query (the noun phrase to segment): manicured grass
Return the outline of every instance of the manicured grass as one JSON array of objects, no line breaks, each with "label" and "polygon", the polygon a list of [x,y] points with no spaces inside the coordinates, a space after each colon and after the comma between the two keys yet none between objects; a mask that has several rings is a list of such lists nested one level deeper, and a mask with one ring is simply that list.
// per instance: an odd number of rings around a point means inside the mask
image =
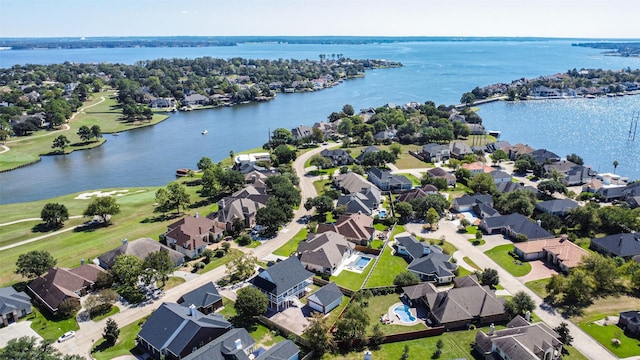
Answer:
[{"label": "manicured grass", "polygon": [[175,276],[170,276],[166,281],[163,287],[161,288],[165,291],[166,291],[179,285],[187,281],[184,278]]},{"label": "manicured grass", "polygon": [[119,312],[121,310],[116,306],[112,306],[111,310],[108,313],[94,317],[92,320],[92,321],[97,322],[110,316],[115,314]]},{"label": "manicured grass", "polygon": [[48,229],[44,226],[44,222],[40,220],[22,222],[10,225],[0,227],[0,234],[3,234],[0,238],[0,246],[6,246],[30,239],[36,237],[48,234],[82,224],[88,220],[87,218],[73,218],[75,219],[70,219],[65,222],[62,228],[56,229]]},{"label": "manicured grass", "polygon": [[458,269],[457,277],[461,277],[466,276],[473,274],[471,271],[461,266],[459,266]]},{"label": "manicured grass", "polygon": [[477,226],[468,226],[467,228],[466,226],[465,233],[468,234],[475,235],[478,231]]},{"label": "manicured grass", "polygon": [[255,324],[247,329],[252,337],[256,342],[256,348],[262,346],[269,347],[281,341],[286,339],[280,335],[276,335],[276,333],[268,328],[261,324]]},{"label": "manicured grass", "polygon": [[364,270],[360,274],[346,270],[341,271],[339,275],[330,277],[330,281],[336,282],[336,284],[349,289],[354,290],[358,290],[361,288],[364,281],[366,277],[371,270],[373,266],[374,261],[372,259],[368,264]]},{"label": "manicured grass", "polygon": [[499,265],[511,274],[516,277],[523,276],[527,274],[531,271],[531,266],[529,263],[521,261],[512,257],[509,252],[513,250],[513,245],[509,244],[498,246],[485,252],[485,254],[495,261]]},{"label": "manicured grass", "polygon": [[198,273],[205,273],[218,267],[225,265],[232,260],[235,256],[240,256],[244,253],[240,250],[236,249],[230,249],[228,253],[221,258],[215,258],[207,264],[202,270],[198,271]]},{"label": "manicured grass", "polygon": [[401,175],[406,177],[411,181],[414,186],[421,185],[421,183],[420,179],[419,179],[413,175],[408,173],[402,173],[396,175]]},{"label": "manicured grass", "polygon": [[[267,152],[261,147],[258,147],[254,148],[237,152],[234,152],[234,157],[241,154],[247,154],[254,153]],[[227,156],[227,157],[220,161],[219,164],[225,167],[229,167],[234,165],[234,160],[229,156]],[[233,149],[228,149],[231,151],[236,151]]]},{"label": "manicured grass", "polygon": [[63,320],[58,320],[53,318],[49,315],[40,310],[37,306],[32,306],[32,313],[22,319],[31,321],[31,328],[42,337],[45,341],[50,342],[56,341],[63,333],[72,330],[78,330],[79,328],[75,318]]},{"label": "manicured grass", "polygon": [[[626,336],[621,328],[616,325],[616,322],[611,321],[606,326],[602,326],[595,323],[593,321],[604,319],[604,316],[597,316],[578,324],[579,327],[597,341],[619,358],[624,358],[638,355],[640,347],[640,340]],[[612,340],[613,338],[620,340],[620,346],[613,345]],[[616,316],[619,314],[610,314],[610,316]]]},{"label": "manicured grass", "polygon": [[366,287],[372,287],[393,285],[393,281],[398,274],[405,271],[408,265],[407,261],[401,256],[393,255],[393,251],[390,246],[386,246],[382,253],[379,261],[373,273],[367,282]]},{"label": "manicured grass", "polygon": [[526,282],[525,285],[537,295],[543,299],[548,295],[547,291],[546,290],[546,286],[549,282],[551,278],[545,278],[547,279],[543,279],[532,281]]},{"label": "manicured grass", "polygon": [[369,325],[367,329],[367,334],[370,335],[373,333],[373,328],[376,324],[380,324],[380,328],[385,335],[427,329],[426,325],[422,322],[415,325],[409,326],[390,324],[383,325],[380,321],[380,317],[388,312],[389,308],[394,304],[400,302],[400,295],[394,293],[392,294],[377,296],[372,296],[369,300],[368,306],[364,308],[369,319]]},{"label": "manicured grass", "polygon": [[334,325],[343,309],[349,304],[350,298],[346,296],[342,295],[342,300],[339,306],[332,310],[329,314],[325,316],[326,322],[330,327]]},{"label": "manicured grass", "polygon": [[463,257],[464,262],[468,263],[467,264],[480,271],[482,271],[482,269],[477,265],[469,258],[465,256],[466,257]]},{"label": "manicured grass", "polygon": [[374,224],[374,229],[378,231],[384,231],[388,229],[388,227],[383,224],[379,223],[378,224]]},{"label": "manicured grass", "polygon": [[[332,182],[331,181],[327,179],[325,180],[319,180],[314,182],[313,184],[317,194],[319,195],[323,194],[327,184],[329,184]],[[303,204],[305,200],[306,202],[306,199],[303,199]]]},{"label": "manicured grass", "polygon": [[384,241],[379,239],[375,239],[371,241],[370,247],[374,249],[379,249],[383,246],[384,242]]},{"label": "manicured grass", "polygon": [[235,303],[231,300],[223,296],[222,298],[223,300],[223,306],[222,310],[219,310],[218,313],[222,315],[227,319],[229,319],[237,315],[234,305]]},{"label": "manicured grass", "polygon": [[306,240],[307,236],[307,229],[303,228],[290,240],[272,253],[275,255],[288,257],[294,252],[296,251],[300,242]]},{"label": "manicured grass", "polygon": [[106,360],[115,358],[120,356],[132,354],[130,353],[135,347],[135,339],[145,321],[146,321],[147,317],[144,318],[120,328],[120,334],[115,345],[101,350],[104,342],[104,339],[95,339],[95,345],[92,349],[92,357],[98,360]]}]

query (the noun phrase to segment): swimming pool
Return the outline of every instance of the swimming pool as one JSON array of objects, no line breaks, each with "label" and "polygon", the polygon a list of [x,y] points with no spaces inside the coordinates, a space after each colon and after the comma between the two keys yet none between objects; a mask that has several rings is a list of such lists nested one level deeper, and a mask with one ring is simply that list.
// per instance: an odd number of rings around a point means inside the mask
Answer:
[{"label": "swimming pool", "polygon": [[386,210],[380,210],[378,216],[380,216],[378,217],[382,219],[386,217],[387,215],[387,214]]},{"label": "swimming pool", "polygon": [[359,270],[364,270],[364,269],[368,264],[371,260],[371,258],[360,256],[358,260],[355,262],[354,267]]},{"label": "swimming pool", "polygon": [[401,321],[406,323],[410,323],[416,321],[416,317],[415,317],[411,314],[409,306],[405,305],[399,305],[393,309],[394,313],[397,314]]}]

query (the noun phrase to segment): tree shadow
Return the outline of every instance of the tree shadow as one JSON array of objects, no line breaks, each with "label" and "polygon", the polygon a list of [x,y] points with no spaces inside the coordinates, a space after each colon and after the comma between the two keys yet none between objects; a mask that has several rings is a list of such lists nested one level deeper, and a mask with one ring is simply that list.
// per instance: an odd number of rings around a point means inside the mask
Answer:
[{"label": "tree shadow", "polygon": [[104,351],[114,346],[115,344],[110,343],[103,339],[95,348],[93,348],[91,352],[93,353],[100,352]]},{"label": "tree shadow", "polygon": [[31,228],[31,232],[36,233],[44,233],[62,228],[62,224],[56,227],[50,227],[45,223],[40,223],[35,225]]},{"label": "tree shadow", "polygon": [[210,204],[214,203],[213,199],[208,198],[195,202],[188,207],[192,209],[210,205]]},{"label": "tree shadow", "polygon": [[151,217],[147,217],[140,221],[140,223],[153,223],[162,222],[167,220],[171,220],[181,216],[181,213],[177,213],[173,212],[171,213],[167,213],[156,216]]}]

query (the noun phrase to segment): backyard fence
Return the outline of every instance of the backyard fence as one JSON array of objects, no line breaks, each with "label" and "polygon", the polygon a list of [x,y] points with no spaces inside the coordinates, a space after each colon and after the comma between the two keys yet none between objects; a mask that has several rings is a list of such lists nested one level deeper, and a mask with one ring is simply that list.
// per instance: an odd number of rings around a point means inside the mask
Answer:
[{"label": "backyard fence", "polygon": [[368,254],[378,256],[382,251],[379,249],[374,249],[370,247],[359,245],[355,245],[354,249],[357,251],[359,251]]},{"label": "backyard fence", "polygon": [[[321,287],[326,285],[330,283],[330,281],[322,279],[317,277],[313,277],[313,284]],[[353,290],[346,288],[342,287],[338,285],[338,287],[344,295],[350,298],[353,296],[354,292]]]}]

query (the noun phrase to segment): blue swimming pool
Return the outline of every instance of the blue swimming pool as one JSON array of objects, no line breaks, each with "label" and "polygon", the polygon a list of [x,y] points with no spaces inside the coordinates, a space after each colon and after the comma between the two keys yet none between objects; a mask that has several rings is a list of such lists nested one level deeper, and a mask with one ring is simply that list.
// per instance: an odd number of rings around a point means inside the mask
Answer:
[{"label": "blue swimming pool", "polygon": [[354,267],[359,270],[364,270],[364,269],[368,264],[371,260],[371,258],[360,256],[358,260],[355,262]]},{"label": "blue swimming pool", "polygon": [[386,210],[383,210],[379,211],[379,218],[383,219],[384,218],[388,215],[387,214]]},{"label": "blue swimming pool", "polygon": [[394,308],[394,313],[396,313],[402,322],[409,323],[413,322],[417,319],[411,314],[409,306],[405,305],[398,305],[398,306]]}]

